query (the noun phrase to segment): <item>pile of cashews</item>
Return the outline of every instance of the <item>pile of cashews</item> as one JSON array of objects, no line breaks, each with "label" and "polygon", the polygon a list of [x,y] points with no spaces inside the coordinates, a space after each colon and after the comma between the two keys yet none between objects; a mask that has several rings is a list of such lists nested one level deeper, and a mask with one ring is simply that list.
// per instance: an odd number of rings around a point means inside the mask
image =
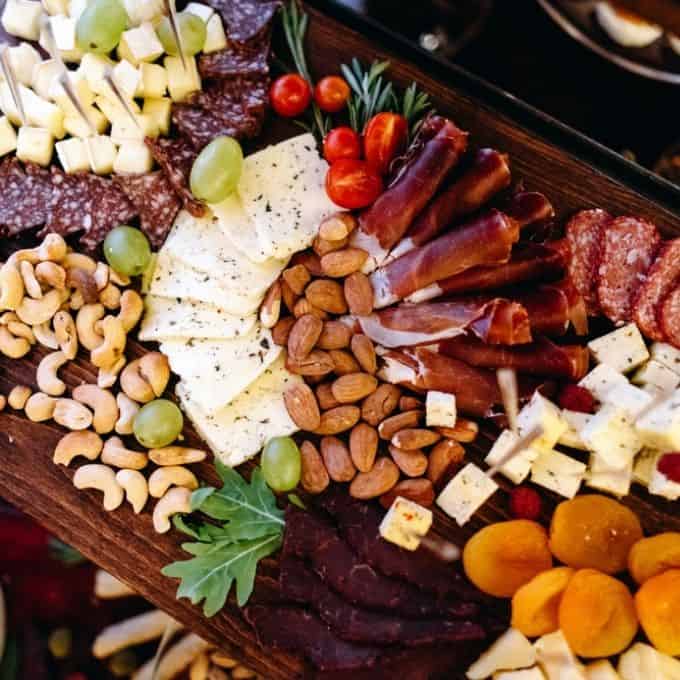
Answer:
[{"label": "pile of cashews", "polygon": [[[198,479],[185,465],[204,461],[206,451],[178,446],[142,451],[128,449],[121,437],[133,434],[134,419],[141,406],[163,395],[171,376],[167,357],[158,352],[151,352],[128,363],[125,353],[128,335],[140,321],[144,308],[142,297],[129,287],[130,279],[91,257],[72,251],[60,235],[49,233],[38,247],[16,251],[0,268],[0,353],[12,359],[23,358],[36,344],[50,350],[40,361],[36,373],[37,393],[23,385],[16,385],[7,397],[0,395],[0,411],[8,405],[15,410],[22,410],[31,422],[53,421],[70,431],[58,442],[53,459],[56,464],[68,466],[79,456],[90,461],[76,470],[72,481],[77,489],[94,489],[102,492],[104,510],[114,511],[127,499],[136,515],[143,511],[150,497],[157,500],[153,512],[153,528],[159,533],[170,531],[172,515],[190,512],[190,493],[198,487]],[[97,384],[80,384],[66,398],[67,386],[57,373],[62,367],[75,359],[80,348],[89,352],[90,361],[98,369]],[[142,472],[151,462],[158,467],[146,478]],[[114,393],[116,382],[121,389]]]}]

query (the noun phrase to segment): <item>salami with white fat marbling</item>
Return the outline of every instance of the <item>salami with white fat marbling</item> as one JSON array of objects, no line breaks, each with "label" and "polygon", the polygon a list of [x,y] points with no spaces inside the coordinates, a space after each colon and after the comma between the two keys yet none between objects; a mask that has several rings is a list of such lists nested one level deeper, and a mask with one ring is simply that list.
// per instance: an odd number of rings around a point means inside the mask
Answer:
[{"label": "salami with white fat marbling", "polygon": [[19,160],[14,157],[7,157],[0,165],[0,233],[9,236],[14,236],[24,231],[46,223],[51,192],[50,173],[45,169],[29,164],[24,168]]},{"label": "salami with white fat marbling", "polygon": [[664,334],[664,339],[671,344],[680,348],[680,287],[676,287],[664,300],[659,310],[659,320],[661,328]]},{"label": "salami with white fat marbling", "polygon": [[275,1],[271,2],[259,0],[206,0],[206,4],[212,7],[223,19],[228,37],[231,41],[242,42],[249,41],[267,31],[277,10],[280,6],[280,2]]},{"label": "salami with white fat marbling", "polygon": [[110,179],[92,175],[88,175],[87,180],[90,186],[93,201],[92,226],[80,239],[80,243],[84,245],[88,250],[94,250],[105,238],[111,230],[121,225],[126,224],[136,216],[137,211],[120,187]]},{"label": "salami with white fat marbling", "polygon": [[198,68],[202,77],[207,79],[218,78],[224,78],[245,75],[268,75],[269,69],[270,39],[266,37],[257,39],[244,43],[233,42],[226,48],[214,53],[202,55],[199,59]]},{"label": "salami with white fat marbling", "polygon": [[94,223],[94,193],[87,174],[83,173],[69,175],[53,165],[50,170],[51,191],[45,224],[38,236],[42,236],[48,233],[56,233],[64,236],[76,233],[89,231]]}]

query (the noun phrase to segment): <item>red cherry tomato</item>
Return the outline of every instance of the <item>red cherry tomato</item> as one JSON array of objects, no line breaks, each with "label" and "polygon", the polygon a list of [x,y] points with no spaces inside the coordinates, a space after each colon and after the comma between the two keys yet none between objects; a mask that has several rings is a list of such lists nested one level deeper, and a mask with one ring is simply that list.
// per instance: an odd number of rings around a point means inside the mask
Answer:
[{"label": "red cherry tomato", "polygon": [[373,203],[381,195],[383,188],[382,178],[375,167],[365,161],[353,159],[341,159],[332,164],[327,174],[326,181],[327,194],[335,204],[346,209],[357,209],[365,207]]},{"label": "red cherry tomato", "polygon": [[307,108],[311,101],[312,93],[310,85],[303,77],[298,74],[286,74],[275,80],[270,89],[270,103],[278,115],[285,117],[295,117],[301,115]]},{"label": "red cherry tomato", "polygon": [[364,158],[373,164],[384,174],[388,172],[391,162],[405,149],[408,138],[408,122],[403,116],[394,113],[384,112],[376,115],[368,123],[364,132]]},{"label": "red cherry tomato", "polygon": [[345,106],[350,96],[350,89],[346,81],[341,76],[327,76],[320,80],[317,84],[314,91],[314,97],[315,101],[321,110],[330,113],[336,113],[342,110]]},{"label": "red cherry tomato", "polygon": [[323,143],[324,157],[331,164],[340,159],[359,159],[361,156],[361,138],[353,129],[347,126],[342,126],[332,129],[326,136]]}]

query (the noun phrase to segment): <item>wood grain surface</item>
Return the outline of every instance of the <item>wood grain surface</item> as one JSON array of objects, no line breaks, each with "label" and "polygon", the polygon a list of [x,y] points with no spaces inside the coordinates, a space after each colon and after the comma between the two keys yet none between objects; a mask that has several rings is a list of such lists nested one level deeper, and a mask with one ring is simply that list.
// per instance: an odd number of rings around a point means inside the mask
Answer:
[{"label": "wood grain surface", "polygon": [[[155,605],[167,611],[191,629],[247,663],[268,678],[286,679],[303,677],[310,670],[297,658],[259,648],[251,631],[233,601],[216,617],[206,621],[197,607],[175,599],[176,581],[163,577],[159,571],[166,563],[187,557],[180,548],[181,538],[175,531],[161,537],[154,533],[150,515],[135,516],[127,505],[113,513],[103,512],[100,493],[78,491],[70,484],[74,470],[56,466],[50,460],[55,445],[64,432],[53,424],[32,424],[22,416],[8,410],[0,414],[0,494],[105,569],[124,581]],[[355,56],[365,61],[375,58],[389,58],[393,65],[390,75],[402,86],[414,80],[432,95],[438,110],[472,133],[472,143],[477,146],[492,146],[510,154],[515,181],[522,180],[527,188],[545,192],[554,203],[561,218],[580,208],[599,206],[616,213],[633,213],[654,220],[666,235],[680,234],[680,219],[632,189],[595,170],[569,153],[569,149],[558,149],[504,115],[446,85],[394,54],[387,53],[351,29],[312,10],[309,50],[315,73],[337,73],[339,64]],[[649,497],[640,487],[624,501],[639,513],[648,532],[680,527],[677,505]],[[507,497],[505,490],[496,494],[463,531],[438,511],[436,531],[459,543],[485,523],[501,520],[506,516]],[[35,368],[45,352],[37,348],[23,360],[0,359],[0,393],[7,394],[14,385],[25,384],[35,389]],[[61,373],[70,388],[85,382],[96,382],[96,373],[81,357]],[[469,450],[471,458],[479,460],[494,434],[489,429]],[[198,466],[197,473],[206,481],[214,480],[214,472],[209,464]],[[546,491],[545,521],[558,498]],[[130,343],[128,355],[132,357],[145,351],[139,344]],[[186,430],[188,442],[200,444],[193,431]]]}]

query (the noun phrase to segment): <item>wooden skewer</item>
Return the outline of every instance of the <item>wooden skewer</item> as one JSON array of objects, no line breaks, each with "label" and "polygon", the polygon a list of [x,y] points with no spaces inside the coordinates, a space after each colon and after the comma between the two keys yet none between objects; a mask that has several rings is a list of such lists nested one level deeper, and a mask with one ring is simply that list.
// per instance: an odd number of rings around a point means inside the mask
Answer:
[{"label": "wooden skewer", "polygon": [[186,60],[177,18],[175,0],[165,0],[165,6],[177,46],[182,65],[186,72],[187,67]]},{"label": "wooden skewer", "polygon": [[104,71],[103,78],[112,90],[118,101],[133,122],[136,127],[141,130],[141,128],[136,116],[129,103],[115,81],[110,67]]},{"label": "wooden skewer", "polygon": [[18,84],[15,74],[8,57],[7,44],[0,45],[0,67],[10,90],[11,95],[18,112],[22,125],[27,125],[27,119]]},{"label": "wooden skewer", "polygon": [[432,553],[441,561],[446,562],[453,562],[459,560],[462,554],[460,548],[451,542],[435,535],[430,534],[420,538],[420,543]]},{"label": "wooden skewer", "polygon": [[499,368],[497,371],[497,380],[502,397],[505,411],[510,429],[516,434],[518,433],[518,425],[517,421],[519,409],[518,387],[516,370],[512,368]]}]

